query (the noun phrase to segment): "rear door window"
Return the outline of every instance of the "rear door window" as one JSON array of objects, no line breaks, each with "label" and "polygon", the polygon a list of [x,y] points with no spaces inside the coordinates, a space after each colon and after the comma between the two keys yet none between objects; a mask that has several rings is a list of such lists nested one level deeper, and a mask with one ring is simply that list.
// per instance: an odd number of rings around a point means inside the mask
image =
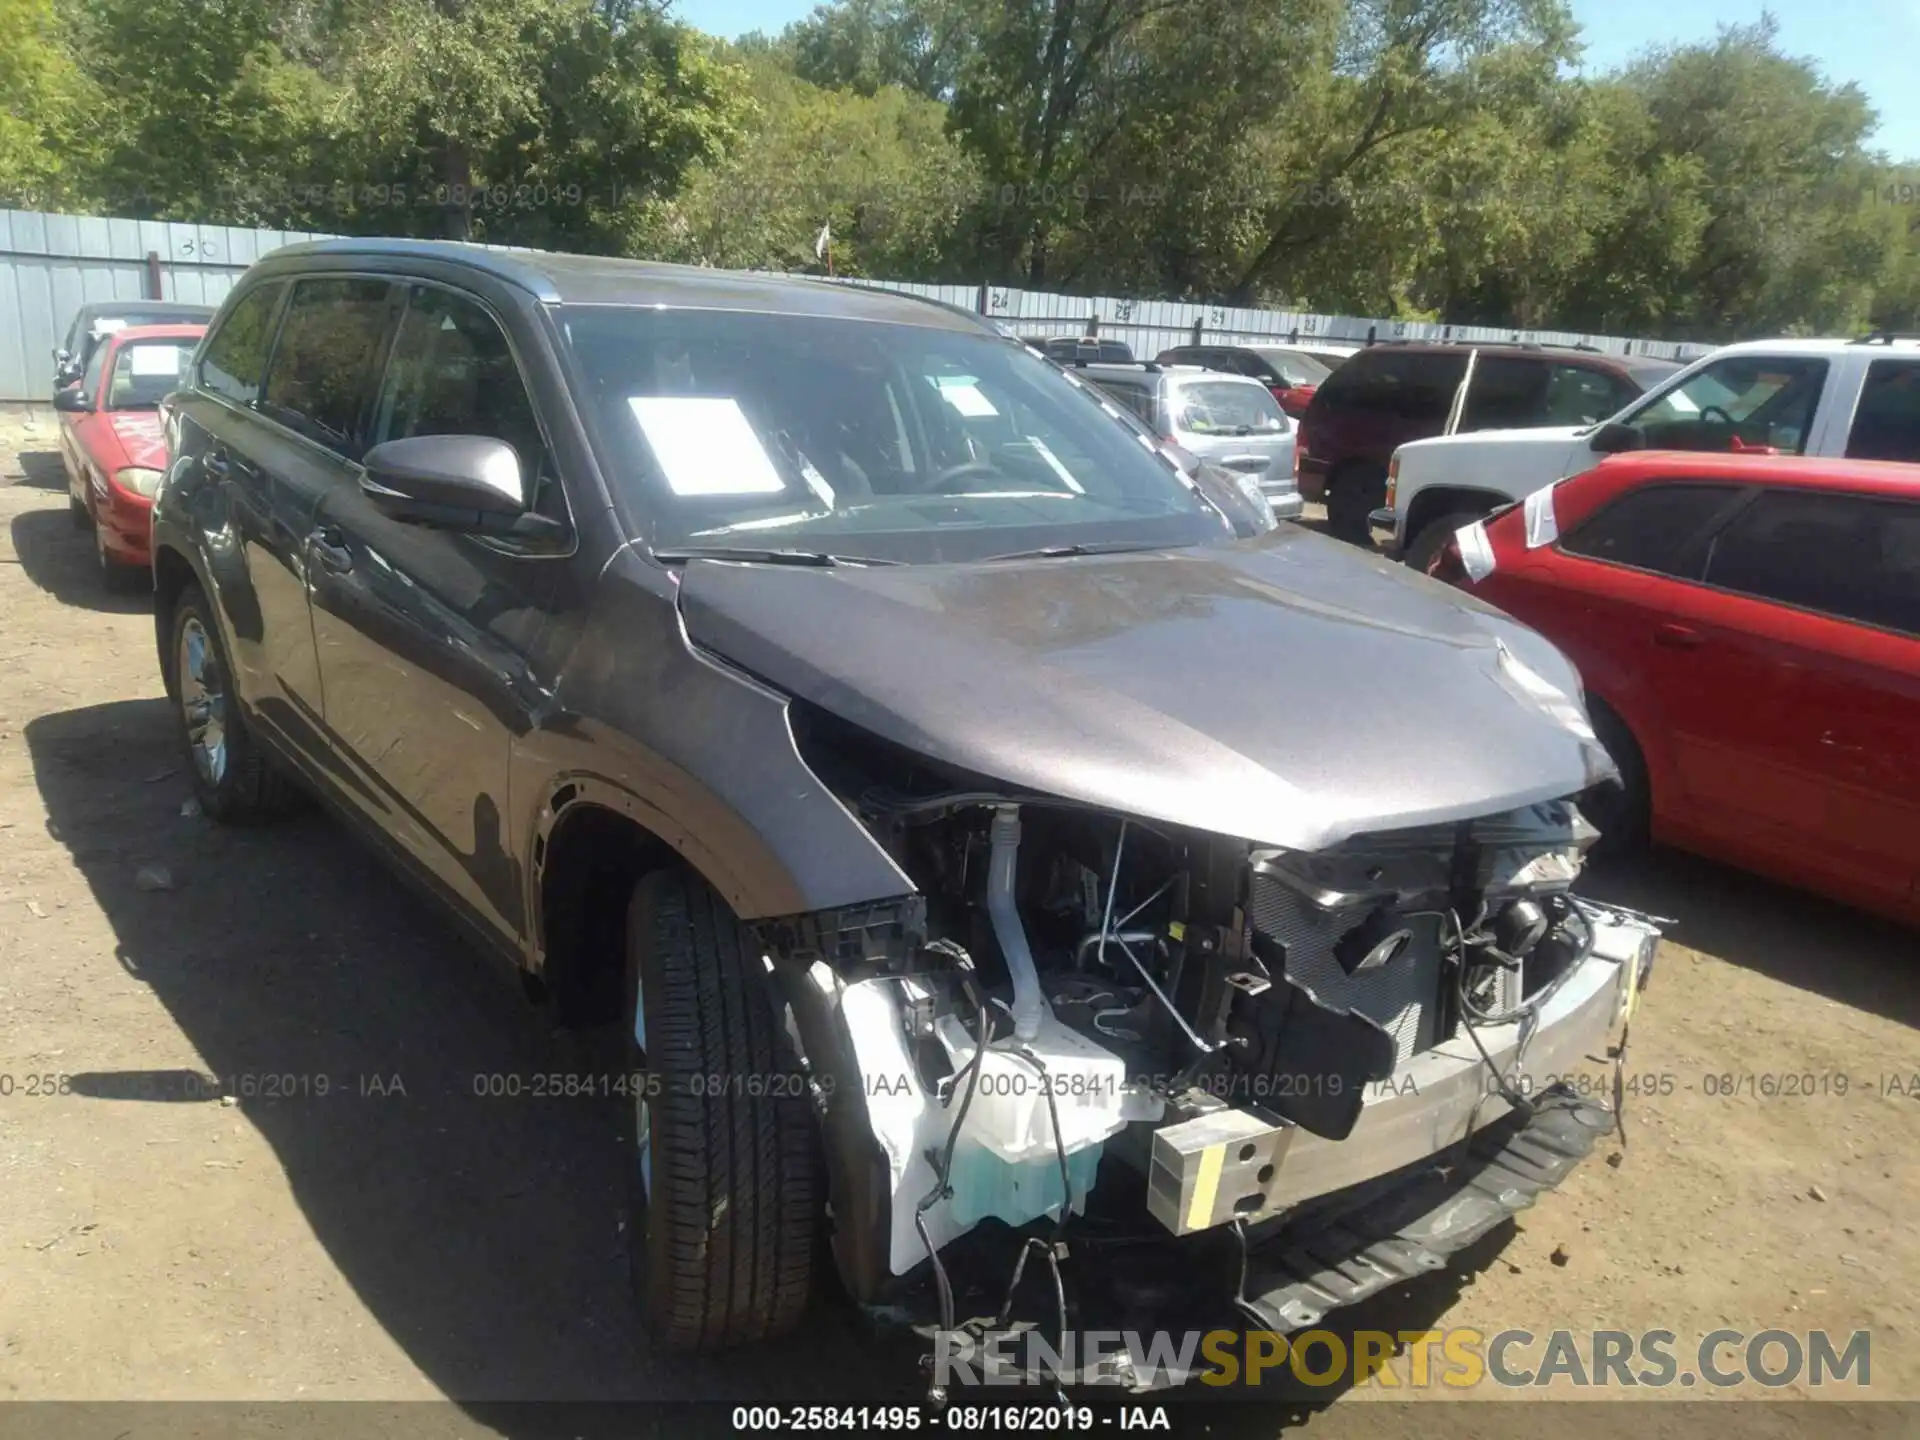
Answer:
[{"label": "rear door window", "polygon": [[1469,384],[1460,428],[1467,431],[1500,428],[1524,428],[1541,424],[1546,414],[1548,371],[1546,363],[1523,358],[1482,353],[1477,359]]},{"label": "rear door window", "polygon": [[1583,366],[1554,364],[1547,366],[1544,424],[1590,426],[1609,418],[1631,401],[1638,392],[1630,384],[1606,372]]},{"label": "rear door window", "polygon": [[1216,368],[1253,378],[1265,384],[1283,383],[1275,368],[1262,356],[1250,350],[1227,350],[1220,353],[1222,358]]},{"label": "rear door window", "polygon": [[1712,541],[1706,556],[1705,581],[1713,586],[1849,620],[1920,635],[1920,504],[1862,496],[1800,491],[1765,492]]},{"label": "rear door window", "polygon": [[1266,350],[1256,352],[1268,370],[1287,385],[1317,385],[1326,379],[1330,368],[1299,352]]},{"label": "rear door window", "polygon": [[1871,364],[1854,414],[1846,451],[1846,458],[1911,462],[1920,462],[1920,360],[1877,360]]},{"label": "rear door window", "polygon": [[1570,554],[1678,578],[1698,579],[1701,540],[1746,494],[1739,486],[1654,482],[1614,498],[1563,538],[1559,548]]},{"label": "rear door window", "polygon": [[393,283],[381,279],[342,277],[298,280],[294,285],[274,351],[261,405],[263,413],[312,440],[357,461],[383,340],[392,314]]},{"label": "rear door window", "polygon": [[1147,384],[1112,378],[1103,378],[1091,383],[1110,401],[1125,408],[1151,427],[1155,424],[1153,391]]},{"label": "rear door window", "polygon": [[273,336],[273,323],[283,286],[279,281],[258,286],[240,298],[208,340],[198,367],[200,386],[237,404],[250,406],[257,400]]}]

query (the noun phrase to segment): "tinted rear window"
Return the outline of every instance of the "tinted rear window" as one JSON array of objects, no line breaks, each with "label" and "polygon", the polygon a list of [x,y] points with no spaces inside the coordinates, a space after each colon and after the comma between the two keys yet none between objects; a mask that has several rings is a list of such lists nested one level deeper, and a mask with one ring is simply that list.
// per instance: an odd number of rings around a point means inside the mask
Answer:
[{"label": "tinted rear window", "polygon": [[1841,494],[1777,491],[1763,494],[1716,537],[1707,560],[1705,578],[1711,585],[1866,624],[1920,633],[1920,504]]},{"label": "tinted rear window", "polygon": [[1911,462],[1920,461],[1920,361],[1879,360],[1871,365],[1856,408],[1846,452],[1848,458]]},{"label": "tinted rear window", "polygon": [[1147,383],[1106,377],[1087,377],[1087,382],[1116,404],[1125,408],[1150,425],[1154,419],[1153,391]]},{"label": "tinted rear window", "polygon": [[1742,495],[1739,487],[1697,484],[1664,484],[1656,482],[1615,498],[1563,539],[1560,546],[1566,552],[1633,568],[1686,578],[1697,578],[1697,550],[1693,543]]},{"label": "tinted rear window", "polygon": [[1461,421],[1461,429],[1520,428],[1540,424],[1545,413],[1549,369],[1544,362],[1516,357],[1482,354],[1476,360]]},{"label": "tinted rear window", "polygon": [[1332,374],[1316,393],[1316,401],[1331,408],[1396,416],[1406,420],[1443,424],[1465,368],[1466,354],[1411,353],[1382,347],[1361,353]]},{"label": "tinted rear window", "polygon": [[1331,369],[1310,356],[1294,351],[1271,349],[1261,349],[1254,352],[1288,383],[1295,385],[1319,385],[1331,374]]}]

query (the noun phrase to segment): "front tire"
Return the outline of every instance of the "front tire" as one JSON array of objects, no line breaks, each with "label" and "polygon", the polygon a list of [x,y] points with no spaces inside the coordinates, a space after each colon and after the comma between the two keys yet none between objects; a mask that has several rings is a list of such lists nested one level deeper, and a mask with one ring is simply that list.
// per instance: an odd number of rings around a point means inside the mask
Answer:
[{"label": "front tire", "polygon": [[714,1351],[779,1335],[797,1326],[810,1301],[822,1194],[817,1129],[808,1092],[771,1002],[759,946],[714,891],[690,871],[670,870],[647,875],[636,888],[628,910],[626,1031],[631,1075],[645,1078],[625,1107],[628,1154],[628,1254],[637,1303],[652,1341],[669,1352]]},{"label": "front tire", "polygon": [[257,746],[233,691],[231,666],[208,599],[198,585],[189,585],[175,600],[171,622],[174,708],[190,778],[203,813],[219,821],[240,822],[269,817],[295,807],[301,795],[296,786]]},{"label": "front tire", "polygon": [[1424,575],[1436,555],[1452,537],[1457,530],[1481,518],[1484,512],[1472,511],[1450,512],[1423,526],[1410,542],[1404,557],[1406,565]]},{"label": "front tire", "polygon": [[1643,753],[1622,718],[1603,701],[1589,697],[1588,708],[1594,732],[1619,769],[1621,785],[1591,792],[1580,801],[1583,814],[1601,833],[1593,852],[1606,858],[1643,850],[1650,838],[1651,798],[1649,778]]}]

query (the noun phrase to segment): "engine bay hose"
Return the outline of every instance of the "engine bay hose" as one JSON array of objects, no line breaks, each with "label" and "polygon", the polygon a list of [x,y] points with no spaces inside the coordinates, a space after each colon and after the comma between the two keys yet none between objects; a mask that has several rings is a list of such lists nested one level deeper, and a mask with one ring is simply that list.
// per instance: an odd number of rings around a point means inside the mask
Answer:
[{"label": "engine bay hose", "polygon": [[987,905],[992,928],[1007,965],[1014,991],[1012,1011],[1015,1037],[1024,1043],[1036,1039],[1048,1009],[1015,899],[1015,881],[1021,832],[1018,806],[996,807],[990,829],[990,855],[987,885]]}]

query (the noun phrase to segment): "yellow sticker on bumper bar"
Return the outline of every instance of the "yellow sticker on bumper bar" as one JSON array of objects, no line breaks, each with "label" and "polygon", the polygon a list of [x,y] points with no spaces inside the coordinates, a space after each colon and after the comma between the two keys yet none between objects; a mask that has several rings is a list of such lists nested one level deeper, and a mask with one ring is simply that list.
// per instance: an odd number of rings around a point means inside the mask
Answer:
[{"label": "yellow sticker on bumper bar", "polygon": [[1212,1215],[1224,1162],[1225,1143],[1208,1146],[1202,1153],[1195,1179],[1186,1222],[1189,1229],[1206,1229]]}]

